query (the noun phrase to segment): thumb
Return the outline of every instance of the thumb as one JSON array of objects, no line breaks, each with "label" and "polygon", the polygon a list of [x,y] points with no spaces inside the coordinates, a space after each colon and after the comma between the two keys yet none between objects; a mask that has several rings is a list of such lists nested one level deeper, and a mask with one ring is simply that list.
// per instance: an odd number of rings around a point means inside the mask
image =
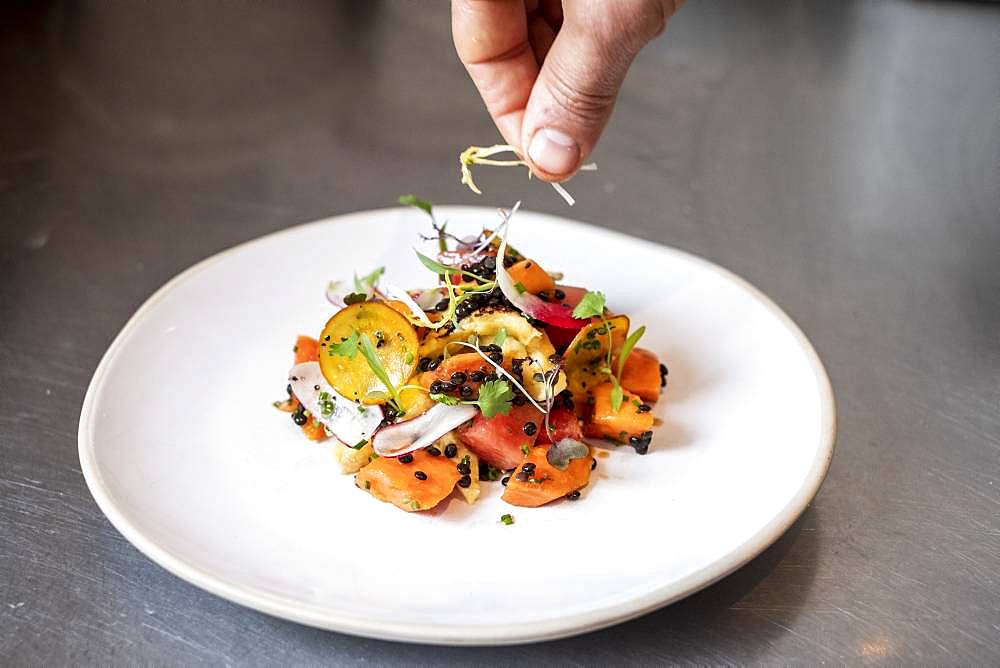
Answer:
[{"label": "thumb", "polygon": [[521,146],[526,148],[526,158],[535,174],[546,181],[561,181],[572,175],[594,148],[612,112],[619,90],[631,63],[638,51],[655,33],[651,30],[647,38],[637,39],[635,32],[621,30],[622,23],[612,18],[604,28],[591,16],[576,20],[568,12],[564,22],[545,59],[526,106],[522,127]]}]

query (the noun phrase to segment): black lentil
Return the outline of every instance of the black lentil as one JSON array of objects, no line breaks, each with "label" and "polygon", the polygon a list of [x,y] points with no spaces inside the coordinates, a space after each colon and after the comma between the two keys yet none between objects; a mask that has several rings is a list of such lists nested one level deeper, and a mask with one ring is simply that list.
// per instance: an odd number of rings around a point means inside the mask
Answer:
[{"label": "black lentil", "polygon": [[469,463],[465,461],[461,461],[456,467],[459,473],[464,474],[462,475],[467,475],[471,474],[471,468]]},{"label": "black lentil", "polygon": [[537,426],[534,422],[528,421],[523,426],[523,431],[526,435],[530,436],[534,435],[537,431]]},{"label": "black lentil", "polygon": [[457,454],[457,447],[454,443],[450,443],[445,446],[444,453],[446,457],[450,458],[454,458]]},{"label": "black lentil", "polygon": [[420,371],[427,371],[432,360],[428,357],[421,357],[418,363],[418,367]]},{"label": "black lentil", "polygon": [[286,388],[286,391],[289,396],[292,396],[293,393],[291,384],[288,384]]},{"label": "black lentil", "polygon": [[455,371],[451,376],[450,381],[457,386],[463,384],[467,381],[468,377],[465,373],[460,371]]},{"label": "black lentil", "polygon": [[467,474],[461,477],[458,482],[459,487],[466,488],[470,487],[472,482],[471,475]]},{"label": "black lentil", "polygon": [[408,464],[413,462],[413,455],[409,452],[398,457],[398,461],[403,464]]},{"label": "black lentil", "polygon": [[420,470],[418,470],[414,472],[414,474],[415,478],[422,481],[427,480],[428,477],[426,473]]},{"label": "black lentil", "polygon": [[427,370],[434,370],[440,365],[443,360],[443,356],[438,356],[438,357],[430,361],[427,366]]},{"label": "black lentil", "polygon": [[582,493],[578,490],[574,490],[566,495],[566,499],[572,501],[578,500]]},{"label": "black lentil", "polygon": [[530,474],[536,469],[536,465],[532,462],[526,462],[522,467],[523,471]]},{"label": "black lentil", "polygon": [[481,371],[477,371],[470,372],[469,376],[469,380],[476,382],[483,382],[486,374]]},{"label": "black lentil", "polygon": [[566,294],[563,290],[556,288],[553,293],[554,298],[558,301],[565,300]]},{"label": "black lentil", "polygon": [[511,476],[506,476],[501,479],[501,484],[506,487],[508,484],[510,480]]},{"label": "black lentil", "polygon": [[467,385],[462,385],[459,389],[459,395],[465,399],[469,399],[473,396],[474,392],[473,388]]},{"label": "black lentil", "polygon": [[597,466],[597,462],[596,458],[594,459],[592,459],[592,461],[591,470],[595,470]]},{"label": "black lentil", "polygon": [[500,352],[491,352],[488,356],[490,360],[499,365],[503,363],[503,354]]},{"label": "black lentil", "polygon": [[648,404],[646,403],[642,403],[644,404],[640,404],[637,408],[637,412],[639,413],[643,413],[651,411],[652,407]]},{"label": "black lentil", "polygon": [[443,381],[439,380],[435,380],[430,384],[429,389],[430,393],[435,394],[439,394],[444,392],[443,387]]},{"label": "black lentil", "polygon": [[447,310],[449,306],[449,299],[443,299],[437,303],[434,308],[437,312],[442,312]]},{"label": "black lentil", "polygon": [[303,413],[299,412],[292,413],[292,418],[295,424],[299,426],[303,426],[307,423],[308,419]]},{"label": "black lentil", "polygon": [[515,480],[525,482],[529,480],[530,476],[527,472],[522,471],[515,474]]},{"label": "black lentil", "polygon": [[551,298],[548,292],[548,291],[538,291],[537,295],[542,301],[549,302]]},{"label": "black lentil", "polygon": [[439,456],[442,454],[440,449],[433,445],[428,447],[424,449],[429,455],[434,456]]}]

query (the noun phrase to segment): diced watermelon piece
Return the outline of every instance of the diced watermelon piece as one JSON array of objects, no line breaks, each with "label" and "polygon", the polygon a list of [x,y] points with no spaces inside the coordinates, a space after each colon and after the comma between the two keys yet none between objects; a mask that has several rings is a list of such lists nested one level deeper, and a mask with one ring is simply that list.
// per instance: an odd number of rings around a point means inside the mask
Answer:
[{"label": "diced watermelon piece", "polygon": [[557,443],[565,438],[581,441],[583,437],[580,421],[574,411],[563,406],[552,407],[549,416],[549,423],[550,433],[545,435],[544,428],[540,430],[538,437],[538,444],[551,443]]},{"label": "diced watermelon piece", "polygon": [[[542,413],[529,403],[521,406],[513,406],[507,415],[498,414],[492,418],[486,418],[480,413],[468,424],[458,429],[459,437],[466,446],[484,461],[500,469],[510,469],[516,467],[524,457],[522,446],[532,447],[538,436],[544,429]],[[531,434],[525,433],[525,424],[534,423],[534,431],[530,427]]]}]

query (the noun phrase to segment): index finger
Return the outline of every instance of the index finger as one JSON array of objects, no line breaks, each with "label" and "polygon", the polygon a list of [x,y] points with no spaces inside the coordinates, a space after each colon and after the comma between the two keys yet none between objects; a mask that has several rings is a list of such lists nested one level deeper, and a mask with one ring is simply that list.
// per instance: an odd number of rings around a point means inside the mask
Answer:
[{"label": "index finger", "polygon": [[507,143],[519,147],[524,111],[539,70],[528,36],[527,16],[524,0],[452,0],[452,23],[453,37],[457,53],[479,91],[487,109]]}]

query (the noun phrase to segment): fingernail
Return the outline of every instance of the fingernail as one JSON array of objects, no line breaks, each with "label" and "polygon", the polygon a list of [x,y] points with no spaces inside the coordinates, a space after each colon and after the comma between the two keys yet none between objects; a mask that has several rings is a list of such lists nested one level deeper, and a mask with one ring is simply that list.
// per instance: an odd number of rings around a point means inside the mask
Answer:
[{"label": "fingernail", "polygon": [[580,156],[580,149],[578,145],[571,137],[560,131],[550,128],[543,128],[536,131],[529,145],[528,153],[533,163],[546,172],[554,175],[568,174],[575,170],[578,164]]}]

